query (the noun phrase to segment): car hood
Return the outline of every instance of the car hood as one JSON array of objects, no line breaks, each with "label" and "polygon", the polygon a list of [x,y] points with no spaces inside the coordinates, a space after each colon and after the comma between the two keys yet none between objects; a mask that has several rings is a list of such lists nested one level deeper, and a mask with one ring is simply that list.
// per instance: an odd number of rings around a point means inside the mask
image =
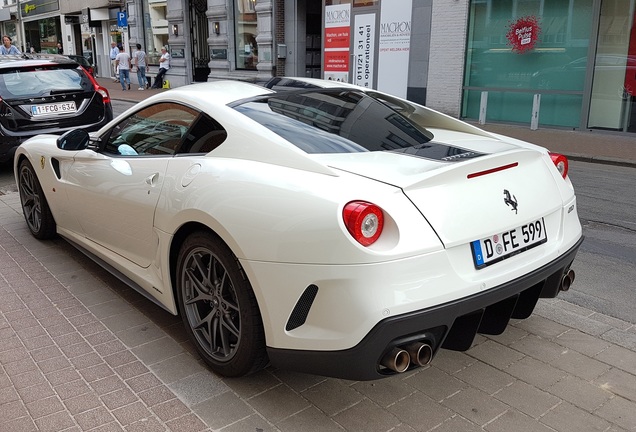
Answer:
[{"label": "car hood", "polygon": [[[464,243],[506,229],[510,229],[552,213],[563,207],[563,196],[558,191],[557,181],[564,184],[545,150],[537,151],[538,147],[527,144],[527,148],[497,139],[457,133],[451,143],[435,141],[436,145],[463,149],[467,152],[440,158],[421,157],[403,153],[381,152],[319,155],[321,161],[333,169],[343,171],[399,187],[428,221],[446,247]],[[505,204],[505,190],[518,202],[517,212]]]}]

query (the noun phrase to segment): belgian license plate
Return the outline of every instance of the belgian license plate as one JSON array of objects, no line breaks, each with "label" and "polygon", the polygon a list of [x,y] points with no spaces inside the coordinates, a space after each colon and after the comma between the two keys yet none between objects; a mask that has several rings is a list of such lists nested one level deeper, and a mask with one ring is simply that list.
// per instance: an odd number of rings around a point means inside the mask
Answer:
[{"label": "belgian license plate", "polygon": [[71,102],[54,103],[33,105],[31,107],[31,112],[32,116],[39,116],[51,114],[72,113],[77,111],[75,101]]},{"label": "belgian license plate", "polygon": [[508,231],[503,232],[478,240],[471,242],[471,247],[476,268],[479,269],[495,263],[532,248],[541,244],[547,242],[547,235],[543,218],[537,220]]}]

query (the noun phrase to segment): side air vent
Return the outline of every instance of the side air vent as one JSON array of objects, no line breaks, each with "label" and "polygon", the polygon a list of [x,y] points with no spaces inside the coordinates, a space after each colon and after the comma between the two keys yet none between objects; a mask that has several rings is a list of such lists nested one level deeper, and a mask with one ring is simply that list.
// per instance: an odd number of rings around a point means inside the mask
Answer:
[{"label": "side air vent", "polygon": [[286,325],[286,330],[289,331],[302,326],[305,322],[318,291],[318,287],[312,284],[308,286],[300,297],[294,308]]}]

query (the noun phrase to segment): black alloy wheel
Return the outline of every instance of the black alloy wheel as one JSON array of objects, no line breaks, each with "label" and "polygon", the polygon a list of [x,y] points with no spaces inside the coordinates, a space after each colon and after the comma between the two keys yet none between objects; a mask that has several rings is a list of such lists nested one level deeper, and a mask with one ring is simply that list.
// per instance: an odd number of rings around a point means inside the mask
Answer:
[{"label": "black alloy wheel", "polygon": [[32,165],[28,160],[24,160],[20,163],[19,170],[18,185],[23,213],[28,227],[33,236],[39,239],[48,239],[54,237],[56,233],[56,224],[45,196],[43,192]]},{"label": "black alloy wheel", "polygon": [[209,233],[198,232],[189,236],[181,247],[177,264],[177,299],[180,313],[188,333],[200,354],[213,371],[221,375],[230,377],[243,376],[263,368],[267,363],[263,326],[257,302],[252,289],[237,259],[221,240]]}]

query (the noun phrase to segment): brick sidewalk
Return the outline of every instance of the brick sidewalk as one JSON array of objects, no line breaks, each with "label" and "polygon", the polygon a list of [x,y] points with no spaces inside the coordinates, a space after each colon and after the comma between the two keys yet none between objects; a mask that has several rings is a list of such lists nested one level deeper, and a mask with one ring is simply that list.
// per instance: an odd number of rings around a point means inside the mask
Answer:
[{"label": "brick sidewalk", "polygon": [[152,304],[92,263],[61,239],[41,242],[30,236],[21,213],[18,193],[10,192],[0,198],[0,431],[234,431],[450,431],[636,431],[636,326],[557,300],[542,300],[532,318],[515,322],[500,337],[478,337],[473,348],[465,353],[442,350],[428,368],[378,381],[354,382],[269,369],[242,379],[223,379],[209,372],[198,359],[186,337],[180,320]]}]

